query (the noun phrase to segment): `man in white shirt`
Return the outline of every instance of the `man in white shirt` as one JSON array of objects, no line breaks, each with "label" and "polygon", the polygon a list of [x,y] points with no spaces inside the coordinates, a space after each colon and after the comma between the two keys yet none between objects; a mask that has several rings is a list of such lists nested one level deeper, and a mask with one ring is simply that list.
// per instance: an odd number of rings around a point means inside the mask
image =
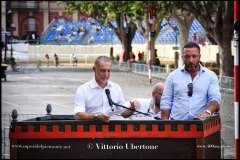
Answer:
[{"label": "man in white shirt", "polygon": [[75,103],[74,114],[76,119],[81,120],[93,120],[105,122],[109,122],[110,117],[111,116],[107,114],[113,111],[111,110],[118,111],[122,114],[123,117],[125,117],[125,113],[124,109],[116,106],[110,106],[109,103],[105,90],[109,89],[111,96],[112,101],[120,105],[125,105],[124,95],[123,94],[122,90],[119,85],[113,82],[109,81],[111,69],[112,68],[111,59],[106,56],[99,56],[95,61],[93,68],[95,75],[91,80],[80,86],[77,90],[75,97]]},{"label": "man in white shirt", "polygon": [[72,66],[76,65],[77,67],[77,61],[78,63],[77,56],[74,54],[72,54],[71,58],[72,62]]},{"label": "man in white shirt", "polygon": [[[152,92],[152,98],[147,99],[145,98],[138,98],[130,101],[130,108],[135,109],[138,111],[143,112],[141,113],[146,113],[153,117],[157,119],[160,119],[161,117],[160,108],[160,104],[161,98],[164,88],[164,84],[162,83],[158,83],[154,85]],[[130,116],[134,117],[135,116],[139,117],[140,116],[146,116],[142,114],[140,114],[131,110],[126,109],[125,114],[130,117]]]}]

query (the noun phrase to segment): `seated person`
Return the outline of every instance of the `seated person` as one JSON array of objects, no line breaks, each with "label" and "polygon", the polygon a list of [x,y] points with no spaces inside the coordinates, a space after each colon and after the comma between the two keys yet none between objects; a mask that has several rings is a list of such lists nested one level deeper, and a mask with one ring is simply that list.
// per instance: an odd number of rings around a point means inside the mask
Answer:
[{"label": "seated person", "polygon": [[[164,84],[162,83],[158,83],[154,85],[152,92],[152,98],[148,99],[142,98],[138,98],[130,101],[130,108],[134,109],[143,113],[147,113],[148,114],[156,119],[161,119],[160,106],[161,97],[164,89]],[[128,117],[133,116],[143,117],[145,115],[143,114],[140,115],[140,113],[132,111],[132,110],[125,109],[125,113],[126,113]]]}]

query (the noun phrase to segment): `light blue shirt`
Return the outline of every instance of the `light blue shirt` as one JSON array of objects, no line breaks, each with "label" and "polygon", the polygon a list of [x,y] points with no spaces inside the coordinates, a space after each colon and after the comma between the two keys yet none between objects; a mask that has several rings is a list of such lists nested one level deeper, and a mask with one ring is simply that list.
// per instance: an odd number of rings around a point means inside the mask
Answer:
[{"label": "light blue shirt", "polygon": [[[215,100],[219,105],[221,101],[221,97],[218,78],[214,72],[200,65],[200,70],[193,80],[192,79],[189,73],[185,70],[185,66],[183,66],[170,73],[166,80],[164,89],[160,105],[162,110],[170,110],[170,118],[177,120],[190,120],[196,117],[201,112],[207,109],[208,102]],[[189,82],[193,84],[193,92],[192,97],[189,97],[187,93],[188,91],[188,86]]]}]

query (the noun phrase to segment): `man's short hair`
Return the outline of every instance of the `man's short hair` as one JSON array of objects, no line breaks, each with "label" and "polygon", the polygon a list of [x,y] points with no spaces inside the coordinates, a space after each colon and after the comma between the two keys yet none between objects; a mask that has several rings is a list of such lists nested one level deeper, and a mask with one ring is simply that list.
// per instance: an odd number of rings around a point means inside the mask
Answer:
[{"label": "man's short hair", "polygon": [[98,57],[97,57],[96,61],[95,59],[94,67],[97,67],[99,65],[100,61],[109,62],[111,62],[111,59],[109,57],[105,56],[100,56]]},{"label": "man's short hair", "polygon": [[197,48],[199,51],[200,54],[200,48],[198,44],[193,42],[189,42],[185,44],[183,48],[184,51],[184,48]]}]

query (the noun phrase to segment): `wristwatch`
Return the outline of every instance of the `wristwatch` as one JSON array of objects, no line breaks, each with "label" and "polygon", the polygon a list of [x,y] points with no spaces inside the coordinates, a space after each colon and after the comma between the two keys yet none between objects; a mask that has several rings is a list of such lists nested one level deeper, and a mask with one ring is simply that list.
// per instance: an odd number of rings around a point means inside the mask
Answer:
[{"label": "wristwatch", "polygon": [[208,109],[204,111],[209,114],[210,114],[210,117],[212,115],[211,111]]},{"label": "wristwatch", "polygon": [[98,121],[99,120],[98,115],[99,114],[95,114],[93,118],[94,121]]}]

